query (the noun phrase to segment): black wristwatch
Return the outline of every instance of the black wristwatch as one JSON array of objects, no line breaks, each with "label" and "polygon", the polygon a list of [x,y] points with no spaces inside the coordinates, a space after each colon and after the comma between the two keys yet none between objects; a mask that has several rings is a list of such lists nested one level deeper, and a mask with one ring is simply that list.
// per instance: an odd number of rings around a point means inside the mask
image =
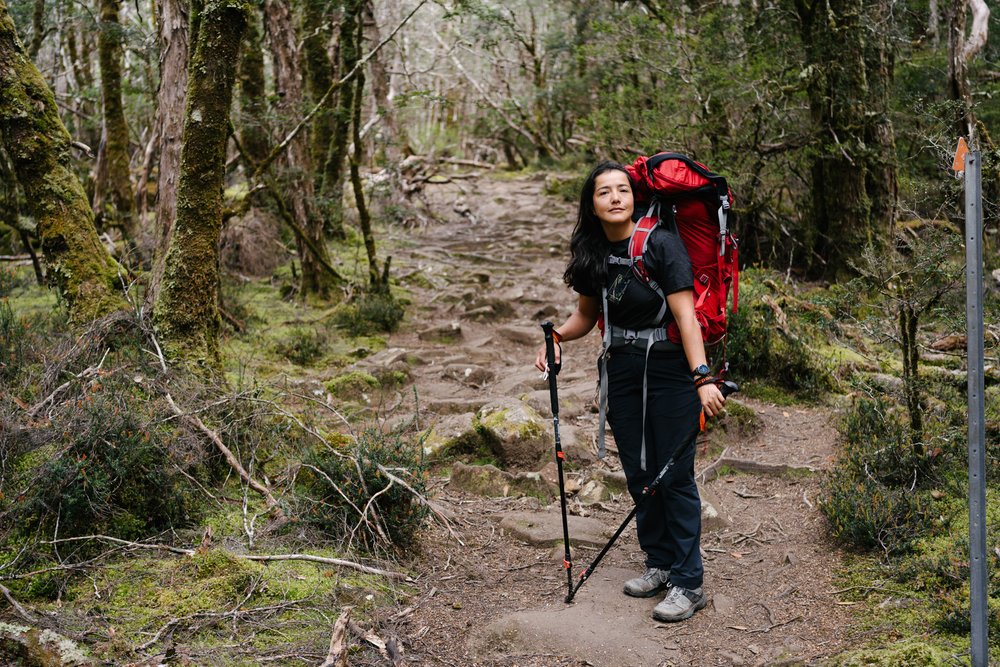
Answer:
[{"label": "black wristwatch", "polygon": [[711,372],[711,370],[707,365],[703,364],[693,370],[691,374],[694,379],[698,379],[709,376]]}]

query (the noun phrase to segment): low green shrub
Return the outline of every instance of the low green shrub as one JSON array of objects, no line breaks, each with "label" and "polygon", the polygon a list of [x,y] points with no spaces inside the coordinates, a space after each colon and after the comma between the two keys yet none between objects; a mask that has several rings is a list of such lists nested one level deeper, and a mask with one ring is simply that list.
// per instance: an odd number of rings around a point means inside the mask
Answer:
[{"label": "low green shrub", "polygon": [[294,327],[287,336],[278,341],[275,346],[275,351],[290,362],[300,366],[310,366],[324,355],[327,345],[327,338],[324,332],[314,328],[306,327]]},{"label": "low green shrub", "polygon": [[835,381],[823,359],[812,351],[810,342],[822,334],[806,328],[790,316],[783,322],[767,301],[777,297],[775,282],[767,272],[749,269],[741,277],[739,309],[730,316],[727,328],[726,354],[733,363],[731,376],[738,381],[747,379],[772,385],[803,398],[817,399],[823,392],[834,389]]},{"label": "low green shrub", "polygon": [[374,427],[368,427],[349,446],[335,449],[331,447],[315,449],[306,456],[304,468],[298,478],[307,507],[305,519],[337,539],[347,541],[357,540],[369,548],[383,547],[401,550],[412,545],[428,509],[413,493],[425,494],[426,488],[426,468],[422,459],[421,443],[410,441],[398,432],[384,432]]},{"label": "low green shrub", "polygon": [[19,474],[12,476],[6,491],[18,490],[3,512],[9,522],[27,534],[39,529],[50,535],[57,524],[59,537],[106,534],[125,539],[141,538],[189,522],[190,498],[194,496],[186,478],[178,470],[183,461],[177,460],[169,445],[174,435],[172,424],[163,424],[154,412],[150,402],[129,375],[111,372],[97,377],[86,385],[78,398],[67,403],[52,418],[52,428],[48,430],[48,442],[17,453]]},{"label": "low green shrub", "polygon": [[405,313],[403,306],[389,291],[370,290],[363,292],[352,300],[338,308],[334,316],[335,324],[347,332],[350,336],[357,337],[379,333],[390,333],[396,331]]}]

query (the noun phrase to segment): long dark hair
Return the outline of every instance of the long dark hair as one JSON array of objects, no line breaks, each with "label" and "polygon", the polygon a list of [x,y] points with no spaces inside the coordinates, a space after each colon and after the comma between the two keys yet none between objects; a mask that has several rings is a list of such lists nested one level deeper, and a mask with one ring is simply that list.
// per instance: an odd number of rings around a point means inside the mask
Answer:
[{"label": "long dark hair", "polygon": [[[564,274],[564,282],[569,286],[587,294],[599,294],[607,279],[607,267],[606,260],[609,250],[610,244],[602,226],[594,211],[593,202],[595,191],[596,178],[607,171],[618,170],[629,176],[623,165],[612,161],[603,161],[590,172],[581,189],[577,222],[572,234],[570,244],[571,256]],[[629,177],[629,184],[634,186]]]}]

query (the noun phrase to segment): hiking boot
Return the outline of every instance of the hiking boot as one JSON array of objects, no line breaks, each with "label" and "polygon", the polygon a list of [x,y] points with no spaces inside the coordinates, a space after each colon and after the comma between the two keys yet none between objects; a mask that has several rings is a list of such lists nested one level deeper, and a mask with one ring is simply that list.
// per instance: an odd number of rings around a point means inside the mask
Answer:
[{"label": "hiking boot", "polygon": [[672,586],[663,601],[655,607],[652,613],[653,618],[659,621],[668,622],[682,621],[691,617],[697,611],[706,606],[707,598],[703,593],[702,588],[688,589],[677,586]]},{"label": "hiking boot", "polygon": [[626,595],[643,598],[653,596],[669,587],[669,569],[648,568],[642,576],[631,579],[625,583],[623,591]]}]

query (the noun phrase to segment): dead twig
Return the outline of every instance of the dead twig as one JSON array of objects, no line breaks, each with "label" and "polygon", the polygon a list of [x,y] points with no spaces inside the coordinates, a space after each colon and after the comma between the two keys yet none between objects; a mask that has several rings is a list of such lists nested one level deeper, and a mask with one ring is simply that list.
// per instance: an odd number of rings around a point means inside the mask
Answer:
[{"label": "dead twig", "polygon": [[329,651],[324,661],[319,667],[348,667],[347,654],[346,631],[350,618],[352,607],[348,606],[343,608],[340,616],[335,624],[331,635]]},{"label": "dead twig", "polygon": [[172,552],[177,554],[191,556],[196,552],[192,549],[186,549],[163,544],[134,542],[100,534],[79,536],[42,541],[41,544],[50,544],[54,545],[62,543],[92,540],[95,541],[104,541],[123,546],[141,549],[155,550]]},{"label": "dead twig", "polygon": [[176,404],[169,393],[165,393],[165,398],[176,415],[184,419],[194,426],[211,440],[233,469],[250,488],[252,488],[265,498],[269,508],[274,511],[279,520],[284,520],[284,514],[277,501],[267,487],[252,478],[232,452],[222,441],[218,434],[207,427],[195,414],[185,413]]},{"label": "dead twig", "polygon": [[354,562],[341,559],[318,556],[307,554],[280,554],[278,555],[238,555],[237,557],[247,560],[264,562],[292,560],[301,560],[345,567],[366,573],[382,576],[393,579],[405,581],[413,581],[405,574],[397,572],[379,569]]},{"label": "dead twig", "polygon": [[17,614],[19,616],[24,620],[30,623],[35,623],[36,619],[21,605],[17,601],[12,595],[8,588],[0,584],[0,592]]}]

